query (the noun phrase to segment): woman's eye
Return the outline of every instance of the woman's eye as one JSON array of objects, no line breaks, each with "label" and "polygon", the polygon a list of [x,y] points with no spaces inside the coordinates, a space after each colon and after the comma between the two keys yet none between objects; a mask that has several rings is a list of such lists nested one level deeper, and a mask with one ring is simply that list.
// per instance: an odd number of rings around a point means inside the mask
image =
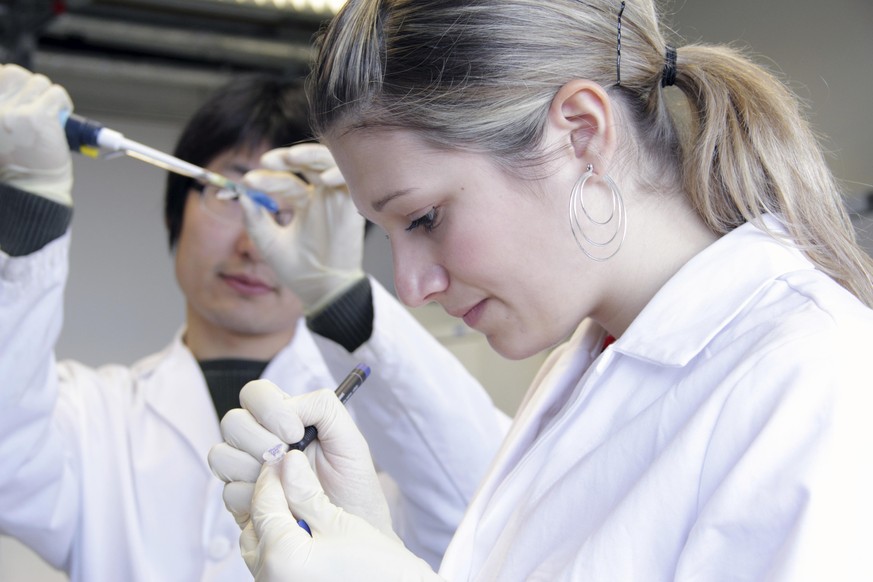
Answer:
[{"label": "woman's eye", "polygon": [[404,230],[411,231],[423,226],[426,232],[431,232],[437,225],[438,213],[436,207],[432,207],[427,213],[411,222],[409,226]]}]

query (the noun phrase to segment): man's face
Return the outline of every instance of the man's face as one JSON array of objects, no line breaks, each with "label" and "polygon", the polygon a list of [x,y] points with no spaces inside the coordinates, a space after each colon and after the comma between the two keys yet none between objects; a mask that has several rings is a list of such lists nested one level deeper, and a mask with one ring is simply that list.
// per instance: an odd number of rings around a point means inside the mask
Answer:
[{"label": "man's face", "polygon": [[[302,315],[302,307],[298,298],[288,289],[282,286],[272,268],[266,263],[246,232],[241,212],[235,213],[236,219],[216,214],[202,203],[202,194],[193,188],[187,197],[181,231],[175,253],[175,270],[177,279],[186,298],[188,338],[196,338],[197,343],[216,341],[221,346],[237,346],[240,339],[256,339],[274,346],[272,352],[259,355],[242,348],[238,353],[225,347],[216,355],[214,348],[188,345],[198,357],[243,357],[270,358],[280,346],[289,341],[298,320]],[[245,172],[258,166],[260,157],[266,148],[254,150],[230,150],[219,155],[205,167],[234,180],[239,180]],[[239,205],[237,201],[222,202],[229,205]]]}]

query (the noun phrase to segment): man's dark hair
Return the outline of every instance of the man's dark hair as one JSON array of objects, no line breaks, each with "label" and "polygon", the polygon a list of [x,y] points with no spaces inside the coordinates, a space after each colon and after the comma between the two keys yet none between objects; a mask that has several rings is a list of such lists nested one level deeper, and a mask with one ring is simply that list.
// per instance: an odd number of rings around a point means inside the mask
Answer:
[{"label": "man's dark hair", "polygon": [[[203,167],[223,152],[237,148],[280,147],[311,140],[308,107],[301,79],[281,77],[264,73],[253,73],[240,76],[215,91],[188,121],[176,145],[174,155],[193,164]],[[185,204],[193,179],[169,172],[166,184],[165,199],[165,222],[168,230],[170,250],[174,249],[180,235]]]}]

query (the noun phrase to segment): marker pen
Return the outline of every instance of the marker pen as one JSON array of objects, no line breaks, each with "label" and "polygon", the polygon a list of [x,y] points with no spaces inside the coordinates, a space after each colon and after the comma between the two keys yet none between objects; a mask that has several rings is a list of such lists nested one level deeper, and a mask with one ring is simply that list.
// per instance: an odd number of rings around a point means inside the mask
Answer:
[{"label": "marker pen", "polygon": [[[336,388],[335,394],[343,405],[347,401],[367,378],[370,373],[370,367],[360,362]],[[282,459],[286,452],[292,449],[303,451],[317,436],[317,430],[315,426],[306,426],[304,432],[304,437],[299,441],[292,444],[280,443],[267,450],[263,455],[263,459],[269,464],[275,463]],[[311,535],[311,530],[304,520],[298,520],[298,524]]]}]

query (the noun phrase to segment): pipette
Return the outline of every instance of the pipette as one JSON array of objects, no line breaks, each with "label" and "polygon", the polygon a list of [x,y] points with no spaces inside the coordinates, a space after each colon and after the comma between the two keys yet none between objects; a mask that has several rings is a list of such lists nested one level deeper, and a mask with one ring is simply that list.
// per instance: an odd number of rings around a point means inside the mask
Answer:
[{"label": "pipette", "polygon": [[231,194],[224,198],[235,198],[245,194],[272,213],[277,213],[279,208],[276,202],[264,193],[250,189],[221,175],[127,138],[123,134],[105,127],[101,123],[74,114],[68,113],[61,116],[70,149],[95,158],[101,149],[115,152],[119,152],[174,173],[189,177],[205,185],[214,185]]}]

